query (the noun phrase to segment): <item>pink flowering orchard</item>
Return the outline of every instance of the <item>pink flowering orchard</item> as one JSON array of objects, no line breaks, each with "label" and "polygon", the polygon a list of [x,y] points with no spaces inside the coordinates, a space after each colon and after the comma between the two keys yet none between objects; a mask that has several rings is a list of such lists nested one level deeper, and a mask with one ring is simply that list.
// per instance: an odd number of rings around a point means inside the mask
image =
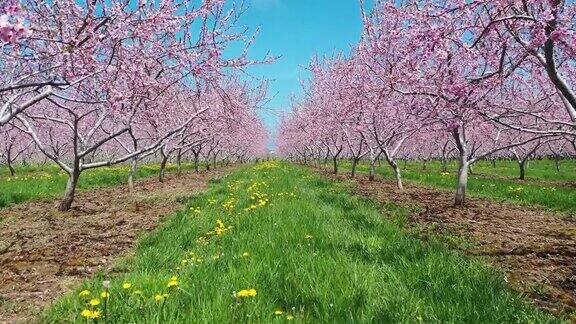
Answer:
[{"label": "pink flowering orchard", "polygon": [[[518,161],[521,179],[528,159],[545,154],[558,155],[575,142],[574,48],[573,3],[558,1],[399,1],[383,0],[370,9],[361,1],[362,36],[347,54],[314,57],[307,68],[309,79],[302,82],[302,94],[294,98],[292,110],[280,121],[277,143],[280,155],[307,163],[332,162],[332,172],[338,173],[338,161],[349,160],[352,177],[356,175],[363,160],[367,162],[370,181],[374,179],[377,165],[384,161],[392,169],[398,189],[404,188],[400,159],[441,160],[445,170],[449,159],[458,161],[454,201],[457,206],[465,203],[470,166],[480,160],[509,156]],[[192,158],[197,171],[201,161],[245,160],[246,154],[262,153],[263,131],[255,110],[266,98],[266,87],[245,81],[247,66],[274,61],[274,57],[248,58],[249,48],[256,38],[240,25],[244,4],[227,1],[88,1],[60,0],[52,3],[36,0],[4,1],[0,8],[1,81],[0,90],[0,124],[6,134],[20,132],[32,141],[29,146],[61,167],[70,177],[60,209],[69,210],[80,175],[84,170],[126,162],[131,164],[129,182],[132,189],[139,161],[157,157],[160,163],[159,181],[163,181],[167,164],[174,158],[180,171],[183,159]],[[252,141],[258,150],[235,137],[240,134],[257,136]]]},{"label": "pink flowering orchard", "polygon": [[[161,162],[160,180],[162,180],[167,161],[175,155],[178,161],[193,148],[211,143],[210,158],[214,160],[229,155],[261,154],[262,125],[253,122],[254,110],[265,93],[258,88],[251,89],[238,81],[238,73],[249,65],[272,62],[272,56],[250,61],[247,55],[249,46],[253,41],[238,22],[244,7],[223,1],[139,1],[135,3],[123,1],[86,1],[59,0],[50,3],[43,1],[13,1],[2,3],[0,23],[1,66],[2,70],[0,89],[0,127],[20,130],[32,140],[35,148],[58,165],[70,176],[59,210],[68,210],[72,204],[79,177],[86,170],[131,161],[129,184],[132,188],[138,161],[152,155],[159,155]],[[257,149],[253,150],[241,140],[234,142],[227,139],[243,131],[244,127],[258,127],[255,131]],[[222,54],[231,45],[245,49],[234,56]]]},{"label": "pink flowering orchard", "polygon": [[0,323],[543,323],[576,323],[576,0],[0,0]]},{"label": "pink flowering orchard", "polygon": [[[522,179],[525,159],[536,156],[546,145],[575,137],[573,80],[574,4],[561,1],[419,1],[379,1],[371,12],[363,12],[364,32],[360,41],[348,56],[339,55],[319,67],[324,73],[312,73],[301,101],[308,104],[294,106],[294,115],[285,118],[281,126],[280,151],[286,156],[308,159],[316,149],[330,153],[328,146],[316,141],[299,141],[291,138],[308,138],[319,130],[327,138],[343,138],[345,156],[351,159],[353,176],[358,162],[368,156],[372,180],[376,161],[383,155],[396,174],[398,188],[402,189],[401,172],[395,157],[401,153],[406,158],[425,159],[440,158],[444,161],[453,157],[459,162],[454,203],[464,205],[470,167],[477,161],[507,152],[519,161]],[[318,118],[312,123],[302,120],[312,114]],[[415,151],[405,146],[416,146]],[[309,69],[314,71],[316,64]]]}]

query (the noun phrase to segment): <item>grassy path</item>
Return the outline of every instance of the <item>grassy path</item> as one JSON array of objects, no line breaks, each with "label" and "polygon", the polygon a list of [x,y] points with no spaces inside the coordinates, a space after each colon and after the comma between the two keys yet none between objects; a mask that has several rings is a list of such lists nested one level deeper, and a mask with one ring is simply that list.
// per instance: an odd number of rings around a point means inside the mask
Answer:
[{"label": "grassy path", "polygon": [[333,322],[547,322],[553,319],[529,306],[517,294],[510,291],[501,276],[481,261],[467,259],[434,241],[423,242],[407,234],[395,223],[382,217],[377,208],[367,201],[348,194],[344,188],[305,169],[277,162],[266,162],[234,173],[211,185],[205,193],[192,201],[185,210],[171,217],[156,231],[141,241],[134,256],[118,265],[115,270],[123,274],[112,277],[109,287],[105,281],[110,279],[101,274],[85,283],[73,293],[59,301],[44,314],[44,322],[76,321],[86,317],[106,317],[108,322],[186,323],[277,322],[289,321],[314,323]]},{"label": "grassy path", "polygon": [[223,168],[206,172],[186,172],[180,175],[167,174],[165,183],[161,183],[155,178],[140,179],[137,184],[135,192],[130,193],[125,186],[116,186],[87,190],[78,194],[72,210],[64,213],[54,210],[54,200],[46,199],[19,204],[0,210],[0,323],[28,323],[58,296],[68,292],[99,269],[109,269],[120,258],[131,252],[141,236],[154,230],[167,217],[182,209],[192,198],[205,189],[210,180],[231,172],[233,168]]}]

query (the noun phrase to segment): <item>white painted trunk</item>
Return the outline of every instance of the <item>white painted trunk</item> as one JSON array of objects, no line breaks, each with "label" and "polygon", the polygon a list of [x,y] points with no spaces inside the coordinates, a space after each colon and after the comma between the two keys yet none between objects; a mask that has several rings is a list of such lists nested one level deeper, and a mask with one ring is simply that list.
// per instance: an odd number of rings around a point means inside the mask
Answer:
[{"label": "white painted trunk", "polygon": [[403,183],[402,178],[401,171],[397,163],[394,158],[393,159],[386,149],[383,152],[387,162],[393,170],[395,175],[396,180],[398,189],[403,190]]},{"label": "white painted trunk", "polygon": [[460,206],[464,205],[466,197],[469,164],[465,156],[461,156],[460,159],[459,172],[458,170],[457,188],[455,198],[455,205]]},{"label": "white painted trunk", "polygon": [[137,168],[137,159],[136,157],[131,159],[130,170],[128,180],[129,191],[132,193],[134,192],[134,181],[136,176]]}]

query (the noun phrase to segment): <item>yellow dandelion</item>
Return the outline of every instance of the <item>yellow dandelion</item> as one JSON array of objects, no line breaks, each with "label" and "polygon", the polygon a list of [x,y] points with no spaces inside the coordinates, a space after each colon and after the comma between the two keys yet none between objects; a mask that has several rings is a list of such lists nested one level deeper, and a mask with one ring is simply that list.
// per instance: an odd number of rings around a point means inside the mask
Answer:
[{"label": "yellow dandelion", "polygon": [[156,294],[154,297],[155,301],[160,302],[164,300],[165,296],[162,294]]},{"label": "yellow dandelion", "polygon": [[85,297],[89,296],[91,292],[88,290],[82,290],[79,294],[80,297]]},{"label": "yellow dandelion", "polygon": [[248,257],[250,254],[247,252],[243,252],[245,253],[242,253],[243,258],[244,257]]},{"label": "yellow dandelion", "polygon": [[87,318],[91,317],[92,313],[92,311],[88,309],[85,309],[81,311],[80,315],[83,317]]},{"label": "yellow dandelion", "polygon": [[110,295],[108,291],[103,291],[103,293],[102,291],[100,295],[101,297],[101,298],[105,299],[109,298]]},{"label": "yellow dandelion", "polygon": [[237,297],[242,298],[249,297],[253,297],[257,295],[257,291],[254,289],[247,289],[243,290],[240,290],[236,295]]},{"label": "yellow dandelion", "polygon": [[96,319],[100,317],[101,316],[101,312],[98,310],[93,310],[85,309],[79,314],[84,317],[90,319]]},{"label": "yellow dandelion", "polygon": [[286,317],[286,321],[287,320],[289,321],[294,320],[294,316],[290,315],[287,315]]},{"label": "yellow dandelion", "polygon": [[168,289],[169,288],[177,287],[179,285],[178,281],[174,280],[170,280],[167,285]]},{"label": "yellow dandelion", "polygon": [[305,239],[311,239],[312,237],[312,236],[307,234],[306,236],[305,234]]},{"label": "yellow dandelion", "polygon": [[123,282],[122,288],[126,290],[131,288],[132,286],[132,284],[127,282],[125,282],[124,284]]},{"label": "yellow dandelion", "polygon": [[94,310],[94,312],[93,310],[90,318],[92,319],[96,319],[100,317],[101,316],[101,312],[98,310]]},{"label": "yellow dandelion", "polygon": [[284,312],[280,309],[278,309],[274,311],[274,315],[282,315]]},{"label": "yellow dandelion", "polygon": [[96,298],[94,298],[90,300],[89,303],[92,306],[96,306],[100,304],[101,303],[100,299]]}]

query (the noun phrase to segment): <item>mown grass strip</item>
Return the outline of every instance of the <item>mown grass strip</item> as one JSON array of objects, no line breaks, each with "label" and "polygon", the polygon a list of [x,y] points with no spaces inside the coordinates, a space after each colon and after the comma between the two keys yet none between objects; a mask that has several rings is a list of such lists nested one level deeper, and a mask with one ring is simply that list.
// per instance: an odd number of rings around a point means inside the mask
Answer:
[{"label": "mown grass strip", "polygon": [[[67,181],[67,175],[57,166],[53,164],[39,165],[21,166],[17,168],[17,172],[15,176],[9,176],[6,168],[0,168],[0,208],[31,200],[58,197],[63,194]],[[78,187],[80,190],[117,185],[127,183],[129,171],[129,167],[125,165],[107,167],[98,169],[88,170],[81,175]],[[148,177],[153,176],[158,174],[160,168],[158,164],[141,165],[138,169],[137,178]],[[193,164],[183,164],[183,170],[193,170]],[[172,172],[176,170],[175,165],[168,165],[167,171]]]},{"label": "mown grass strip", "polygon": [[[540,206],[550,210],[570,213],[576,216],[576,191],[569,182],[576,179],[576,166],[574,160],[563,160],[563,167],[561,172],[554,171],[553,160],[532,161],[526,182],[516,179],[517,173],[515,162],[507,161],[497,161],[497,168],[492,168],[489,162],[481,161],[474,165],[474,174],[470,175],[468,185],[468,192],[470,196],[482,197],[511,202],[529,206]],[[447,172],[442,172],[441,164],[437,161],[427,162],[426,170],[422,169],[422,162],[409,162],[402,170],[402,177],[409,181],[437,188],[450,189],[455,189],[457,167],[455,163],[449,164]],[[381,166],[376,169],[377,174],[387,177],[393,177],[392,169],[383,162]],[[340,161],[341,172],[348,172],[351,168],[349,161]],[[368,165],[363,163],[358,166],[358,172],[368,173]],[[551,182],[543,182],[544,179]]]},{"label": "mown grass strip", "polygon": [[[125,273],[112,278],[108,288],[107,278],[101,274],[83,284],[74,292],[57,302],[44,313],[42,321],[55,323],[81,321],[84,315],[115,323],[184,323],[279,322],[290,321],[316,323],[374,322],[385,323],[412,322],[554,322],[554,318],[526,304],[523,298],[508,288],[502,275],[478,259],[469,259],[433,240],[424,242],[408,234],[398,225],[382,216],[373,204],[349,193],[340,186],[303,168],[277,162],[266,162],[236,172],[212,184],[205,193],[191,201],[186,209],[169,218],[160,228],[140,241],[135,256],[119,266]],[[109,293],[109,298],[102,298],[101,292]]]}]

